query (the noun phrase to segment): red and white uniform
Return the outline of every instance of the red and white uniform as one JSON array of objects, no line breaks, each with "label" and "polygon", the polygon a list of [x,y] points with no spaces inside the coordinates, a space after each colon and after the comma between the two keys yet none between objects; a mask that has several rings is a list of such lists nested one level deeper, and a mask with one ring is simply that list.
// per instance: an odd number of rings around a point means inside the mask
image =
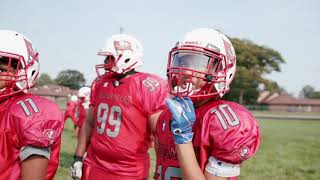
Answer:
[{"label": "red and white uniform", "polygon": [[149,162],[149,156],[147,151],[151,144],[150,135],[151,135],[148,123],[148,116],[156,112],[165,105],[165,99],[167,96],[167,91],[166,82],[157,76],[145,73],[136,73],[119,80],[109,77],[104,78],[93,84],[92,88],[91,105],[94,109],[95,118],[94,123],[94,127],[89,146],[87,150],[87,156],[84,161],[83,175],[83,179],[110,179],[115,180],[120,179],[124,180],[129,179],[141,179],[146,178],[147,174],[146,169],[149,169]]},{"label": "red and white uniform", "polygon": [[79,103],[80,102],[74,101],[68,101],[67,104],[66,110],[64,116],[64,121],[68,120],[66,119],[70,117],[73,123],[76,124],[77,124],[78,118],[76,116],[76,110],[78,109]]},{"label": "red and white uniform", "polygon": [[[252,114],[242,106],[234,102],[219,100],[210,102],[196,109],[196,120],[193,128],[194,134],[192,143],[194,147],[198,162],[202,170],[210,171],[210,167],[206,167],[211,160],[208,158],[214,158],[220,167],[221,163],[226,164],[238,165],[243,161],[253,156],[256,152],[260,144],[260,132],[258,124]],[[167,180],[173,177],[182,178],[174,142],[173,137],[170,131],[171,121],[171,113],[167,108],[160,116],[157,124],[155,145],[157,158],[155,179]],[[228,179],[237,179],[235,176]]]},{"label": "red and white uniform", "polygon": [[61,138],[61,134],[64,124],[62,113],[58,106],[45,98],[29,94],[19,94],[1,102],[0,109],[0,180],[15,180],[20,179],[21,166],[21,162],[31,155],[41,155],[49,159],[49,164],[46,179],[53,179],[59,164],[59,158]]}]

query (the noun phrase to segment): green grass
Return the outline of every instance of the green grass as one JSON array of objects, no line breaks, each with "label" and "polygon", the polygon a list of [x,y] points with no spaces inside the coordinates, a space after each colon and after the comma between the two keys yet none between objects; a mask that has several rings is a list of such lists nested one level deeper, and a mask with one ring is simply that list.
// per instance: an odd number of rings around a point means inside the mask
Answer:
[{"label": "green grass", "polygon": [[296,112],[280,111],[258,111],[252,110],[254,111],[250,111],[254,114],[268,114],[283,115],[294,115],[309,116],[320,116],[320,112]]},{"label": "green grass", "polygon": [[73,137],[73,122],[72,124],[70,117],[66,122],[64,132],[63,130],[62,139],[61,149],[60,158],[60,165],[58,169],[57,173],[54,179],[57,180],[64,180],[71,179],[71,177],[69,175],[69,168],[73,160],[73,156],[76,148],[76,139],[77,138]]},{"label": "green grass", "polygon": [[320,164],[320,121],[292,120],[260,120],[259,122],[261,127],[262,135],[262,141],[260,149],[255,157],[249,160],[243,164],[241,179],[256,180],[268,179],[277,180],[297,179],[301,180],[306,179],[304,180],[320,179],[320,174],[319,170]]},{"label": "green grass", "polygon": [[[243,163],[241,173],[240,179],[251,180],[287,180],[291,179],[306,180],[320,180],[320,121],[294,120],[269,120],[263,119],[259,121],[262,133],[262,141],[260,149],[255,157]],[[64,180],[69,179],[68,171],[76,145],[75,140],[72,136],[73,132],[73,127],[71,122],[69,119],[66,124],[62,139],[61,156],[61,160],[59,169],[55,179],[60,180]],[[151,168],[154,171],[155,161],[155,155],[153,150],[149,150],[152,157]],[[153,177],[153,171],[150,171],[150,177]]]}]

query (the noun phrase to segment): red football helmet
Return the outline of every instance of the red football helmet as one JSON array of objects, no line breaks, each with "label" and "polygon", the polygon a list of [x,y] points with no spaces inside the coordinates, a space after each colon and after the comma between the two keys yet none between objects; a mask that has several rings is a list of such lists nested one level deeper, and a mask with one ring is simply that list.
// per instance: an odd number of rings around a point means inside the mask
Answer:
[{"label": "red football helmet", "polygon": [[236,59],[235,52],[230,40],[222,33],[212,29],[200,28],[201,29],[196,29],[186,34],[183,40],[177,43],[175,47],[169,52],[167,71],[169,89],[169,93],[175,96],[187,96],[192,98],[213,97],[222,97],[229,90],[229,86],[235,75],[236,67]]},{"label": "red football helmet", "polygon": [[1,69],[0,76],[0,85],[1,83],[0,92],[0,100],[5,97],[10,96],[17,93],[22,92],[26,93],[34,84],[37,77],[39,73],[38,53],[33,49],[31,41],[23,35],[13,31],[4,30],[0,30],[0,65]]}]

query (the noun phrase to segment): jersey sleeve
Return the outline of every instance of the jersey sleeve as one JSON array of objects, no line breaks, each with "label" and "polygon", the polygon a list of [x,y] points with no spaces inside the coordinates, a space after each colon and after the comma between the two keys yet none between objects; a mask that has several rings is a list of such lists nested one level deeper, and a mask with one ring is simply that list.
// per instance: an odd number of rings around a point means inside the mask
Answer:
[{"label": "jersey sleeve", "polygon": [[149,74],[145,74],[145,75],[141,77],[139,85],[141,87],[137,87],[139,88],[138,94],[134,97],[137,97],[140,104],[141,108],[147,116],[156,112],[165,107],[165,100],[168,96],[167,92],[167,88],[165,80],[157,76]]},{"label": "jersey sleeve", "polygon": [[216,109],[212,109],[210,112],[209,137],[213,144],[211,154],[211,156],[217,160],[222,161],[225,163],[238,164],[247,159],[253,156],[256,152],[260,144],[260,130],[258,124],[256,120],[250,112],[243,107],[235,103],[229,103],[219,105]]},{"label": "jersey sleeve", "polygon": [[50,101],[42,97],[33,96],[29,96],[18,101],[13,108],[11,113],[19,122],[19,136],[20,146],[22,147],[21,151],[23,151],[23,147],[31,147],[36,148],[33,150],[43,150],[44,153],[47,150],[44,148],[49,148],[60,138],[64,125],[63,117],[62,112],[57,105]]}]

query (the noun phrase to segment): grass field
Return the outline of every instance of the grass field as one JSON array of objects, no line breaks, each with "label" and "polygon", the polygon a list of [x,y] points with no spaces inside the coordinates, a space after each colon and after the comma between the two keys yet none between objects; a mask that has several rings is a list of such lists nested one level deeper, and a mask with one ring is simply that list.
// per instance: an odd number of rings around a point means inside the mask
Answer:
[{"label": "grass field", "polygon": [[[302,180],[320,180],[320,121],[294,120],[279,120],[261,119],[259,121],[262,133],[262,143],[260,149],[255,157],[245,162],[242,167],[240,179],[253,180],[289,180],[293,179]],[[75,139],[72,137],[73,129],[71,121],[68,120],[66,124],[62,139],[61,156],[60,166],[55,179],[58,180],[64,180],[71,179],[68,174],[69,167],[72,162],[72,158],[76,145]],[[154,170],[155,159],[154,150],[149,150],[152,157],[152,170]],[[153,173],[151,170],[150,174],[152,178]]]}]

